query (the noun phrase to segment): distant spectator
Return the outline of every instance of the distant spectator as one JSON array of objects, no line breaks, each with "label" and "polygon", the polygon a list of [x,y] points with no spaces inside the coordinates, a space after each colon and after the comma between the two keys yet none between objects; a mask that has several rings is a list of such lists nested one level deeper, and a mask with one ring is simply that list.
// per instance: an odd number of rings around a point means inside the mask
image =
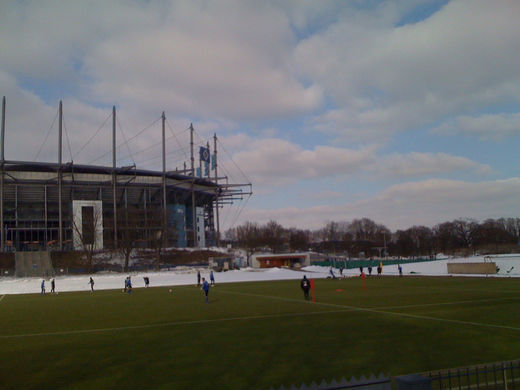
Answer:
[{"label": "distant spectator", "polygon": [[310,281],[306,278],[305,274],[300,284],[302,289],[304,293],[304,298],[308,300],[309,299]]},{"label": "distant spectator", "polygon": [[399,263],[398,268],[399,276],[401,277],[403,276],[402,269],[401,265]]},{"label": "distant spectator", "polygon": [[91,292],[95,291],[94,290],[94,281],[92,277],[90,277],[90,279],[88,283],[89,285],[90,283],[91,288]]},{"label": "distant spectator", "polygon": [[149,286],[149,278],[150,277],[146,276],[142,279],[144,279],[145,287],[146,288],[150,287]]},{"label": "distant spectator", "polygon": [[201,280],[201,276],[200,271],[197,271],[197,286],[200,286]]},{"label": "distant spectator", "polygon": [[382,268],[380,264],[377,268],[377,272],[378,276],[381,276],[382,270]]},{"label": "distant spectator", "polygon": [[51,281],[51,293],[55,293],[55,280],[54,277]]},{"label": "distant spectator", "polygon": [[41,294],[45,294],[45,280],[42,280],[41,285]]},{"label": "distant spectator", "polygon": [[332,267],[331,266],[329,272],[331,276],[331,278],[335,279],[336,277],[335,275]]},{"label": "distant spectator", "polygon": [[369,266],[368,269],[369,276],[371,276],[372,268],[373,267]]},{"label": "distant spectator", "polygon": [[210,271],[210,277],[211,285],[215,285],[215,280],[213,272],[214,271]]}]

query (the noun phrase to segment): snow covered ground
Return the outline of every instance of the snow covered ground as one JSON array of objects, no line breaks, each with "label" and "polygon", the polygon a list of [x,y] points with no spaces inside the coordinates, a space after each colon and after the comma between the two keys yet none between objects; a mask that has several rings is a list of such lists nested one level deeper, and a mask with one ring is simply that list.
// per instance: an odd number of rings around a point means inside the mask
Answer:
[{"label": "snow covered ground", "polygon": [[[310,278],[326,278],[330,276],[328,267],[311,266],[299,271],[276,268],[262,270],[247,268],[225,272],[215,273],[216,284],[249,281],[282,280],[300,279],[305,275]],[[200,267],[177,267],[169,271],[138,273],[131,273],[134,288],[144,287],[143,277],[147,275],[150,279],[150,286],[172,286],[196,284],[197,280],[197,271],[201,271],[201,276],[209,279],[209,269]],[[445,259],[427,262],[402,265],[404,275],[414,274],[436,276],[447,276],[447,262],[484,262],[484,256],[476,256],[468,258]],[[39,293],[40,289],[41,278],[26,278],[0,277],[0,295],[10,294]],[[520,277],[520,254],[514,255],[499,255],[490,257],[500,269],[497,275],[492,277]],[[89,279],[90,275],[82,275],[80,276],[57,276],[55,279],[57,292],[72,291],[85,291],[90,290]],[[95,290],[124,288],[125,274],[106,273],[92,275],[95,282]],[[398,275],[397,265],[383,266],[383,275]],[[358,269],[343,270],[343,276],[351,277],[360,275]],[[50,291],[50,280],[46,283],[47,291]],[[339,277],[339,269],[334,269],[335,274]]]}]

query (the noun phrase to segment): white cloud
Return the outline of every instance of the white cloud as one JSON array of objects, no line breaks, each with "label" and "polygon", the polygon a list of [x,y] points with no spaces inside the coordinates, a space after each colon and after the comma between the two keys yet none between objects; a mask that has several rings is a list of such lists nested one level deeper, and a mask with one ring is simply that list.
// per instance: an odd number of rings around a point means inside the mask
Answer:
[{"label": "white cloud", "polygon": [[303,74],[320,82],[338,107],[317,118],[317,129],[341,136],[347,136],[362,140],[391,135],[396,132],[431,123],[453,113],[475,110],[493,104],[520,100],[520,77],[516,67],[520,60],[520,28],[516,16],[520,11],[520,3],[509,1],[490,2],[483,0],[454,0],[424,21],[399,27],[389,18],[380,17],[373,10],[342,16],[339,21],[321,33],[316,34],[301,42],[295,52],[295,60]]},{"label": "white cloud", "polygon": [[520,113],[502,113],[500,114],[488,114],[477,116],[461,115],[444,123],[432,130],[433,133],[444,135],[450,135],[463,134],[477,137],[483,139],[490,139],[499,140],[511,136],[520,134]]},{"label": "white cloud", "polygon": [[169,111],[202,117],[211,115],[216,117],[233,119],[273,117],[291,115],[313,109],[321,103],[323,91],[316,85],[305,86],[291,74],[288,59],[294,38],[288,21],[281,12],[268,5],[255,5],[233,2],[233,11],[210,2],[204,7],[189,3],[177,4],[156,28],[145,27],[129,33],[113,35],[88,53],[85,66],[86,72],[94,81],[91,92],[94,96],[112,100],[116,98],[123,102],[143,100],[152,105],[166,104]]},{"label": "white cloud", "polygon": [[318,107],[322,101],[323,90],[313,82],[304,84],[294,76],[290,62],[290,54],[296,39],[284,10],[267,2],[243,2],[230,0],[224,3],[207,1],[136,2],[116,1],[69,2],[64,4],[58,1],[45,2],[31,1],[20,3],[12,2],[2,6],[0,17],[0,52],[9,54],[0,57],[0,67],[15,76],[20,82],[41,87],[43,83],[53,83],[55,89],[61,89],[63,94],[80,93],[83,100],[128,106],[141,104],[141,110],[160,107],[172,113],[216,119],[271,118],[298,114]]},{"label": "white cloud", "polygon": [[271,209],[257,209],[249,208],[243,212],[238,222],[252,220],[263,223],[273,219],[284,226],[299,226],[314,229],[323,227],[326,221],[348,221],[356,218],[367,217],[384,224],[392,230],[407,228],[416,225],[425,225],[429,226],[458,218],[470,217],[482,220],[488,218],[517,217],[520,204],[518,196],[520,189],[520,178],[512,178],[505,180],[489,181],[476,183],[447,180],[432,180],[404,183],[392,186],[372,197],[356,202],[339,205],[320,205],[306,208],[298,207]]},{"label": "white cloud", "polygon": [[450,173],[460,171],[470,171],[479,174],[489,174],[493,171],[490,166],[485,164],[480,164],[467,158],[458,156],[454,156],[444,153],[421,153],[414,152],[402,155],[394,154],[380,158],[375,165],[369,168],[380,177],[403,178],[427,176]]},{"label": "white cloud", "polygon": [[0,17],[0,52],[9,54],[0,56],[0,67],[22,79],[57,82],[80,82],[79,70],[85,53],[116,31],[123,34],[150,22],[158,16],[158,12],[150,6],[147,13],[135,3],[118,0],[107,2],[101,0],[65,2],[54,0],[46,1],[31,0],[23,2],[3,2]]},{"label": "white cloud", "polygon": [[275,185],[285,184],[299,180],[315,179],[325,177],[346,176],[362,169],[374,159],[374,148],[368,148],[356,150],[326,146],[317,146],[312,150],[305,150],[300,146],[284,140],[271,138],[272,139],[251,140],[248,144],[247,149],[236,153],[233,157],[234,162],[250,175],[254,182],[260,185],[268,183]]},{"label": "white cloud", "polygon": [[301,196],[302,198],[320,202],[335,199],[340,199],[343,195],[341,192],[337,191],[316,191],[318,192],[303,193]]},{"label": "white cloud", "polygon": [[[374,3],[289,0],[285,2],[227,1],[110,1],[69,2],[28,0],[3,4],[0,16],[0,89],[7,98],[6,158],[32,161],[55,116],[58,96],[64,99],[65,127],[75,154],[110,114],[112,103],[118,106],[118,165],[136,162],[139,168],[160,169],[160,121],[126,147],[121,131],[129,139],[166,111],[168,138],[172,129],[177,135],[167,140],[167,168],[172,169],[189,160],[189,123],[193,121],[196,129],[196,147],[210,139],[215,131],[219,137],[219,173],[236,183],[252,182],[259,204],[269,204],[274,210],[247,209],[248,215],[272,218],[291,226],[312,226],[324,220],[368,216],[394,226],[455,216],[514,215],[518,205],[512,195],[515,181],[475,183],[423,179],[430,177],[473,177],[501,170],[462,156],[466,150],[446,154],[422,144],[416,148],[430,153],[414,153],[414,146],[403,145],[398,155],[391,137],[402,131],[425,130],[434,125],[436,134],[467,134],[486,139],[499,139],[518,134],[520,91],[520,26],[517,21],[520,3],[511,1],[454,0],[424,20],[401,27],[400,23],[422,0],[399,0]],[[110,121],[83,152],[73,158],[76,163],[87,163],[105,153],[99,164],[111,165]],[[38,160],[57,161],[56,123]],[[298,209],[296,202],[338,203],[343,195],[365,200],[338,206],[325,205]],[[423,182],[398,184],[381,191],[382,176],[389,183],[415,178]],[[335,143],[329,144],[329,138],[302,131],[302,123],[310,124],[311,129],[332,135]],[[277,202],[287,194],[295,202],[292,209],[280,209]],[[68,140],[64,139],[64,159],[69,160]],[[500,111],[514,114],[481,114]]]}]

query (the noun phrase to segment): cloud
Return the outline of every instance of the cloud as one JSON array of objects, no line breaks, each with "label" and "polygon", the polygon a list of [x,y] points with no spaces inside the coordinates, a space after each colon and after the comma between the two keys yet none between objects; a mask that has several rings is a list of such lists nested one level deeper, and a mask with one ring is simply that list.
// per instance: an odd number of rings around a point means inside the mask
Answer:
[{"label": "cloud", "polygon": [[301,194],[302,198],[309,199],[313,201],[323,201],[335,199],[340,199],[343,195],[341,192],[337,191],[320,191],[316,192],[306,193]]},{"label": "cloud", "polygon": [[254,182],[260,185],[268,183],[272,185],[279,185],[297,181],[339,176],[346,176],[362,169],[373,161],[375,148],[367,148],[358,150],[326,146],[316,146],[311,150],[307,150],[298,145],[282,139],[269,138],[267,139],[251,140],[247,146],[247,150],[237,152],[233,157],[234,162],[250,175]]},{"label": "cloud", "polygon": [[304,75],[321,83],[336,107],[316,117],[316,129],[340,137],[348,137],[363,141],[386,137],[398,132],[429,124],[454,113],[475,111],[489,105],[520,100],[520,77],[515,66],[520,62],[520,28],[515,17],[520,11],[520,3],[508,1],[497,2],[456,0],[450,2],[428,18],[416,23],[397,26],[395,19],[381,16],[372,10],[366,10],[348,15],[342,14],[338,21],[323,31],[300,42],[295,50],[295,62]]},{"label": "cloud", "polygon": [[346,183],[351,176],[369,174],[369,177],[382,178],[394,181],[405,179],[454,174],[463,172],[479,175],[488,175],[494,172],[488,164],[482,164],[468,158],[444,153],[423,153],[413,152],[405,154],[395,154],[385,155],[378,151],[376,146],[353,149],[319,145],[307,150],[300,145],[278,138],[253,139],[243,134],[237,134],[231,137],[226,137],[224,142],[232,153],[224,163],[229,166],[231,161],[248,174],[255,186],[280,186],[299,181],[309,182],[334,178],[339,182]]},{"label": "cloud", "polygon": [[414,152],[406,154],[397,154],[381,157],[371,169],[375,173],[380,177],[402,178],[421,177],[451,173],[459,171],[471,171],[481,175],[491,174],[492,170],[490,166],[485,164],[481,164],[467,158],[458,156],[454,156],[444,153],[421,153]]},{"label": "cloud", "polygon": [[470,182],[432,179],[418,182],[401,183],[387,188],[376,195],[359,201],[337,205],[319,205],[311,207],[295,207],[272,209],[249,208],[243,212],[238,222],[252,220],[262,223],[274,220],[286,227],[297,226],[315,229],[323,227],[326,221],[349,221],[356,218],[367,217],[384,224],[392,230],[403,229],[416,225],[425,225],[430,226],[457,218],[469,217],[483,220],[487,218],[512,217],[518,216],[520,183],[520,178],[511,178],[506,180],[488,181],[474,183]]},{"label": "cloud", "polygon": [[288,58],[294,38],[289,22],[280,11],[268,5],[243,5],[239,2],[233,2],[233,11],[210,2],[203,7],[196,4],[186,3],[176,3],[155,28],[137,28],[131,33],[115,34],[91,50],[85,58],[85,71],[94,82],[91,91],[93,96],[110,100],[117,98],[122,102],[141,100],[153,105],[167,104],[168,111],[201,117],[210,116],[232,119],[275,117],[293,115],[313,109],[322,103],[322,90],[316,85],[304,85],[292,75],[288,62]]},{"label": "cloud", "polygon": [[116,1],[110,2],[99,1],[62,3],[58,1],[45,2],[31,1],[21,3],[11,2],[2,7],[0,18],[0,52],[7,53],[0,58],[0,67],[31,89],[60,91],[62,96],[68,94],[81,94],[83,100],[126,106],[141,105],[141,109],[162,107],[169,112],[185,116],[226,120],[284,117],[312,110],[321,105],[324,92],[314,83],[304,83],[296,77],[291,67],[290,55],[296,39],[289,20],[283,10],[267,2],[244,2],[229,0],[226,4],[204,1],[138,2]]},{"label": "cloud", "polygon": [[476,116],[461,115],[445,122],[432,130],[432,133],[444,135],[451,135],[462,134],[479,138],[484,139],[500,140],[508,137],[520,134],[520,113],[502,113],[498,114],[487,114]]}]

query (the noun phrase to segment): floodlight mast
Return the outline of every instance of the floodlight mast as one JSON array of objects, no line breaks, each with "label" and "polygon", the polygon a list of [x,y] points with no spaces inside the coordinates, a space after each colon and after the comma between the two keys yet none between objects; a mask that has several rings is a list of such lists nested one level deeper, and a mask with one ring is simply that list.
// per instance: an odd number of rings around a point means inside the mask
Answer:
[{"label": "floodlight mast", "polygon": [[194,140],[193,142],[194,129],[192,123],[190,123],[190,139],[191,161],[191,172],[192,178],[191,185],[192,207],[192,221],[193,243],[193,247],[198,247],[197,243],[196,224],[196,214],[195,191],[195,179],[194,156]]},{"label": "floodlight mast", "polygon": [[112,132],[113,144],[112,148],[113,166],[112,180],[113,192],[113,212],[114,218],[113,216],[114,230],[114,249],[117,249],[118,245],[118,241],[117,236],[118,232],[117,219],[117,206],[116,187],[117,183],[116,168],[116,111],[115,106],[113,106],[112,117]]},{"label": "floodlight mast", "polygon": [[163,228],[162,239],[162,247],[165,248],[167,241],[167,237],[166,233],[167,229],[167,205],[166,182],[166,163],[165,140],[165,122],[166,118],[163,110],[162,115],[162,181],[163,203],[163,209],[162,224]]},{"label": "floodlight mast", "polygon": [[217,230],[216,235],[216,246],[219,247],[220,241],[220,237],[219,214],[219,195],[220,195],[218,191],[218,173],[217,168],[218,170],[217,149],[217,137],[215,132],[214,135],[214,173],[215,183],[217,186],[217,191],[215,203],[216,222],[217,226],[216,225]]},{"label": "floodlight mast", "polygon": [[1,158],[0,165],[0,233],[0,251],[4,253],[4,223],[3,200],[4,174],[4,170],[3,172],[5,158],[4,151],[5,122],[5,114],[6,100],[5,95],[2,100],[2,112],[1,133],[0,140],[1,146],[0,153],[1,153],[0,160]]},{"label": "floodlight mast", "polygon": [[62,150],[62,119],[63,115],[62,102],[60,99],[59,106],[59,137],[58,160],[58,199],[59,229],[58,234],[59,248],[61,252],[63,249],[63,234],[62,211]]}]

